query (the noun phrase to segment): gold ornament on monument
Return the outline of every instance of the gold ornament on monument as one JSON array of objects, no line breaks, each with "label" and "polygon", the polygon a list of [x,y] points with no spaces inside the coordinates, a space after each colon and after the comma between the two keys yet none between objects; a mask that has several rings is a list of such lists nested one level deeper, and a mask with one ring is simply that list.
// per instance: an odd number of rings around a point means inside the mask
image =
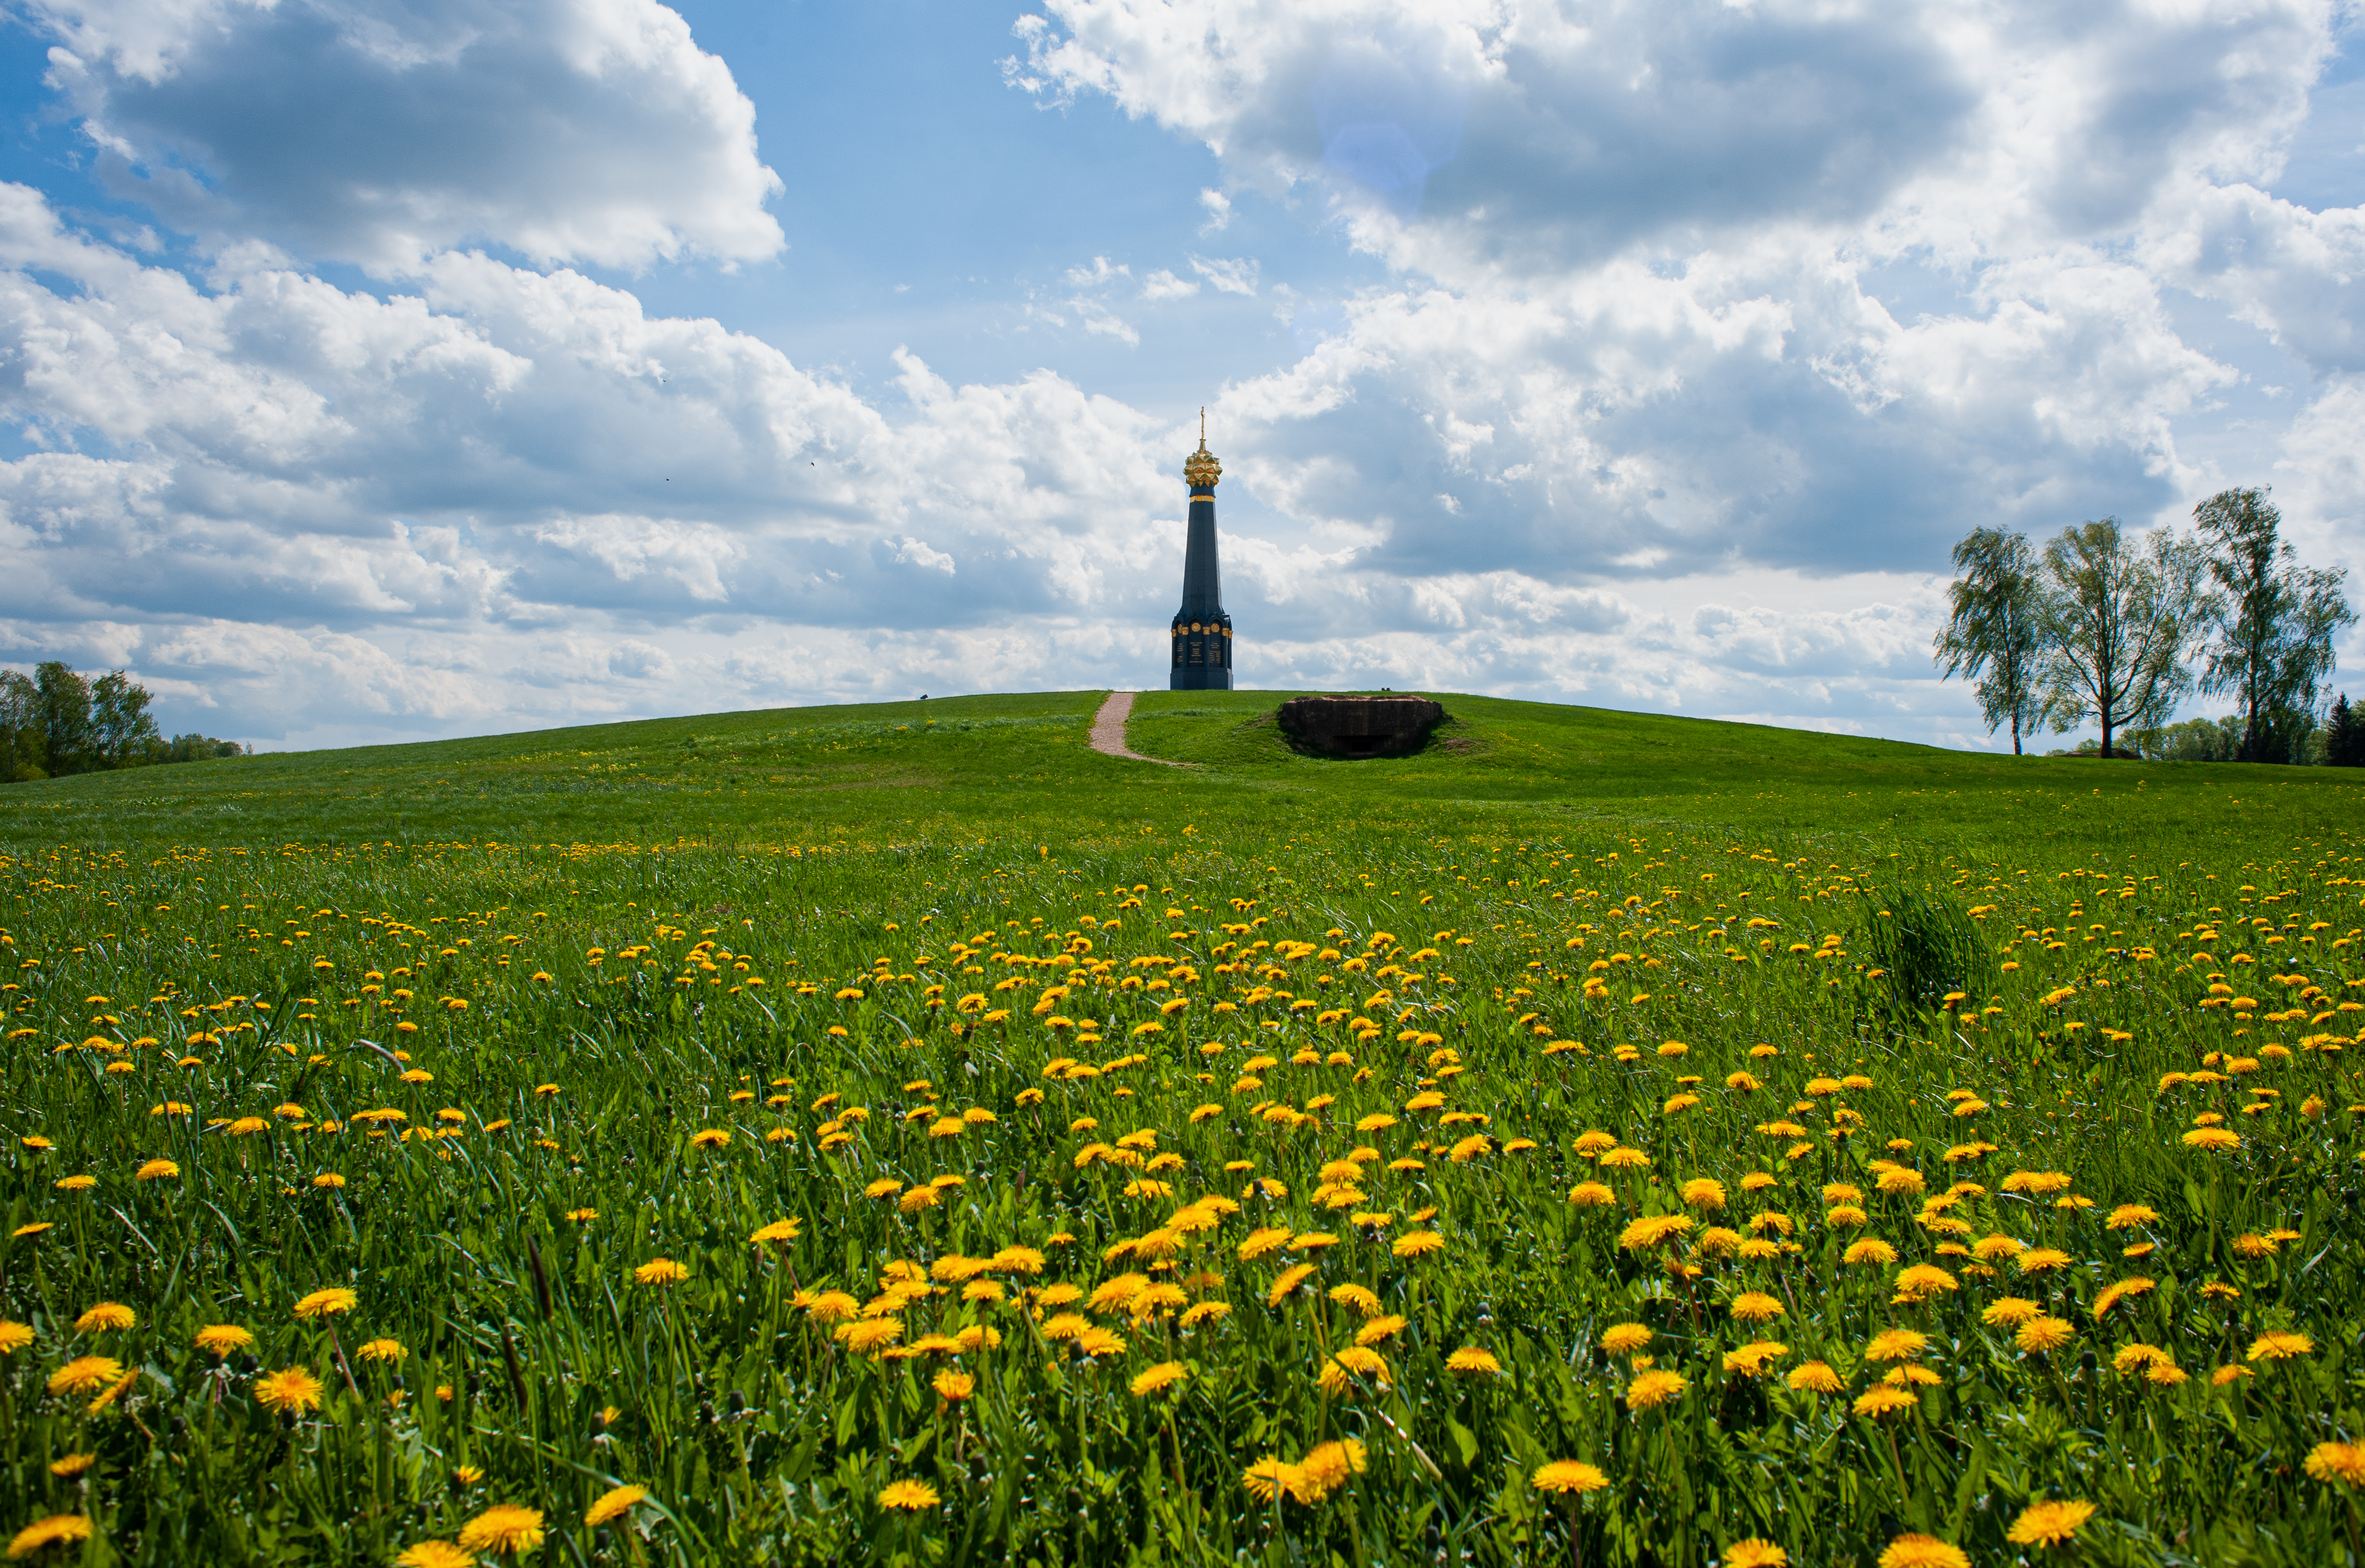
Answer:
[{"label": "gold ornament on monument", "polygon": [[1204,426],[1204,409],[1202,415],[1202,438],[1197,451],[1186,457],[1184,471],[1186,482],[1193,489],[1205,488],[1212,491],[1220,477],[1221,468],[1219,461],[1207,450]]}]

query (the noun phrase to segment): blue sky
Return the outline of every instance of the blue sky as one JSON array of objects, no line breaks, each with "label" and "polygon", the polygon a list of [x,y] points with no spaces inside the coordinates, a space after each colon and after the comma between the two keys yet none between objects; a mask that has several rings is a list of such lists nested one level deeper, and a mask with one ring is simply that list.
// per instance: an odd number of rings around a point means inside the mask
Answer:
[{"label": "blue sky", "polygon": [[477,733],[627,716],[975,689],[1157,684],[1182,553],[1180,462],[1207,406],[1243,685],[1434,687],[1769,721],[1964,745],[1996,745],[1927,659],[1950,543],[1999,520],[2040,534],[2107,511],[2148,527],[2227,484],[2270,483],[2309,560],[2363,566],[2365,38],[2356,8],[2302,0],[2152,8],[1684,3],[1053,0],[1048,6],[662,5],[635,0],[39,0],[0,32],[0,660],[133,668],[168,724],[281,746]]}]

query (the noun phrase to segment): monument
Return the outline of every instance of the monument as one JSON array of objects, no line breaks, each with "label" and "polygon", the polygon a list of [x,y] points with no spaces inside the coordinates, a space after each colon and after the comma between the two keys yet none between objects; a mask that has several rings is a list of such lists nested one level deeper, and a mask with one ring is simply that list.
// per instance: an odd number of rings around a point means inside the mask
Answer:
[{"label": "monument", "polygon": [[1186,549],[1182,604],[1171,622],[1171,690],[1231,689],[1233,626],[1221,600],[1214,493],[1221,472],[1219,461],[1206,449],[1204,408],[1199,449],[1185,459],[1184,473],[1189,494]]}]

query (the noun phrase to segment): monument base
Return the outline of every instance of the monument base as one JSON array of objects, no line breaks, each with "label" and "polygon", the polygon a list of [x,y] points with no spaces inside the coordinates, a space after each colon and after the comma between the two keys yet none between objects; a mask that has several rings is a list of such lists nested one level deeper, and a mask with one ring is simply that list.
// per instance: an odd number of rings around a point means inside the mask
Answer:
[{"label": "monument base", "polygon": [[1303,696],[1282,703],[1275,716],[1295,750],[1307,755],[1347,759],[1407,756],[1422,749],[1433,729],[1447,717],[1440,702],[1406,696]]}]

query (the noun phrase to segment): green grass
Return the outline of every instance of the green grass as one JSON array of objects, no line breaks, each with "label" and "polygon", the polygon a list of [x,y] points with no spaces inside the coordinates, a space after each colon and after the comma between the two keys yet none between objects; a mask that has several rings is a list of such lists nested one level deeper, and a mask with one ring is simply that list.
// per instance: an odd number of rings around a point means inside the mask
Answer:
[{"label": "green grass", "polygon": [[1451,717],[1429,751],[1410,758],[1330,762],[1294,755],[1268,716],[1286,693],[1146,693],[1137,700],[1130,744],[1144,754],[1194,764],[1194,772],[1149,768],[1091,752],[1088,723],[1104,693],[1080,692],[745,712],[142,769],[0,788],[0,845],[487,842],[543,846],[678,838],[712,843],[970,839],[986,834],[1097,834],[1127,823],[1188,818],[1247,827],[1295,810],[1440,828],[1555,829],[1587,818],[1732,824],[1762,833],[1887,835],[1919,845],[1965,848],[2001,831],[2009,842],[2073,840],[2107,851],[2167,835],[2214,834],[2229,812],[2296,812],[2304,823],[2337,820],[2359,797],[2345,770],[2014,758],[1758,726],[1438,693]]},{"label": "green grass", "polygon": [[[740,714],[167,767],[0,789],[0,950],[16,955],[0,1066],[0,1320],[1,1505],[0,1532],[79,1517],[93,1535],[34,1561],[390,1563],[513,1504],[542,1515],[537,1562],[1546,1562],[1702,1567],[1755,1539],[1803,1563],[1874,1565],[1900,1535],[1925,1532],[1990,1562],[2359,1563],[2355,1495],[2317,1448],[2361,1437],[2357,1035],[2365,1025],[2365,794],[2341,771],[2003,758],[1741,725],[1443,695],[1452,722],[1420,756],[1346,763],[1295,756],[1266,719],[1279,694],[1148,693],[1130,741],[1173,769],[1091,753],[1092,692]],[[1924,1334],[1908,1407],[1859,1415],[1889,1328]],[[1601,1330],[1631,1321],[1683,1390],[1647,1410]],[[2012,1522],[2046,1497],[2098,1506],[2068,1547],[2017,1546]],[[831,1292],[892,1314],[908,1361],[847,1347]],[[1548,1461],[1596,1465],[1605,1484],[1580,1500],[1533,1485]],[[2067,1325],[2059,1350],[2025,1347],[2007,1297]],[[267,1375],[317,1379],[318,1408],[269,1409]],[[1385,1371],[1322,1368],[1375,1323]],[[1295,1495],[1261,1499],[1242,1473],[1269,1455]],[[586,1515],[621,1484],[648,1496],[600,1529]],[[226,1361],[196,1346],[207,1324],[253,1336]],[[350,1314],[299,1317],[302,1298],[350,1288]],[[896,1295],[896,1263],[936,1276],[937,1294]],[[1982,1238],[2060,1253],[2031,1272]],[[133,1327],[76,1326],[100,1302],[130,1308]],[[1118,1345],[1048,1336],[1071,1313]],[[1137,1396],[1131,1380],[1171,1361],[1182,1381]],[[916,1512],[888,1506],[900,1481],[934,1489]],[[2214,1115],[2237,1147],[2186,1144]],[[1790,1386],[1816,1361],[1844,1392]],[[1604,1164],[1597,1131],[1650,1164]]]}]

